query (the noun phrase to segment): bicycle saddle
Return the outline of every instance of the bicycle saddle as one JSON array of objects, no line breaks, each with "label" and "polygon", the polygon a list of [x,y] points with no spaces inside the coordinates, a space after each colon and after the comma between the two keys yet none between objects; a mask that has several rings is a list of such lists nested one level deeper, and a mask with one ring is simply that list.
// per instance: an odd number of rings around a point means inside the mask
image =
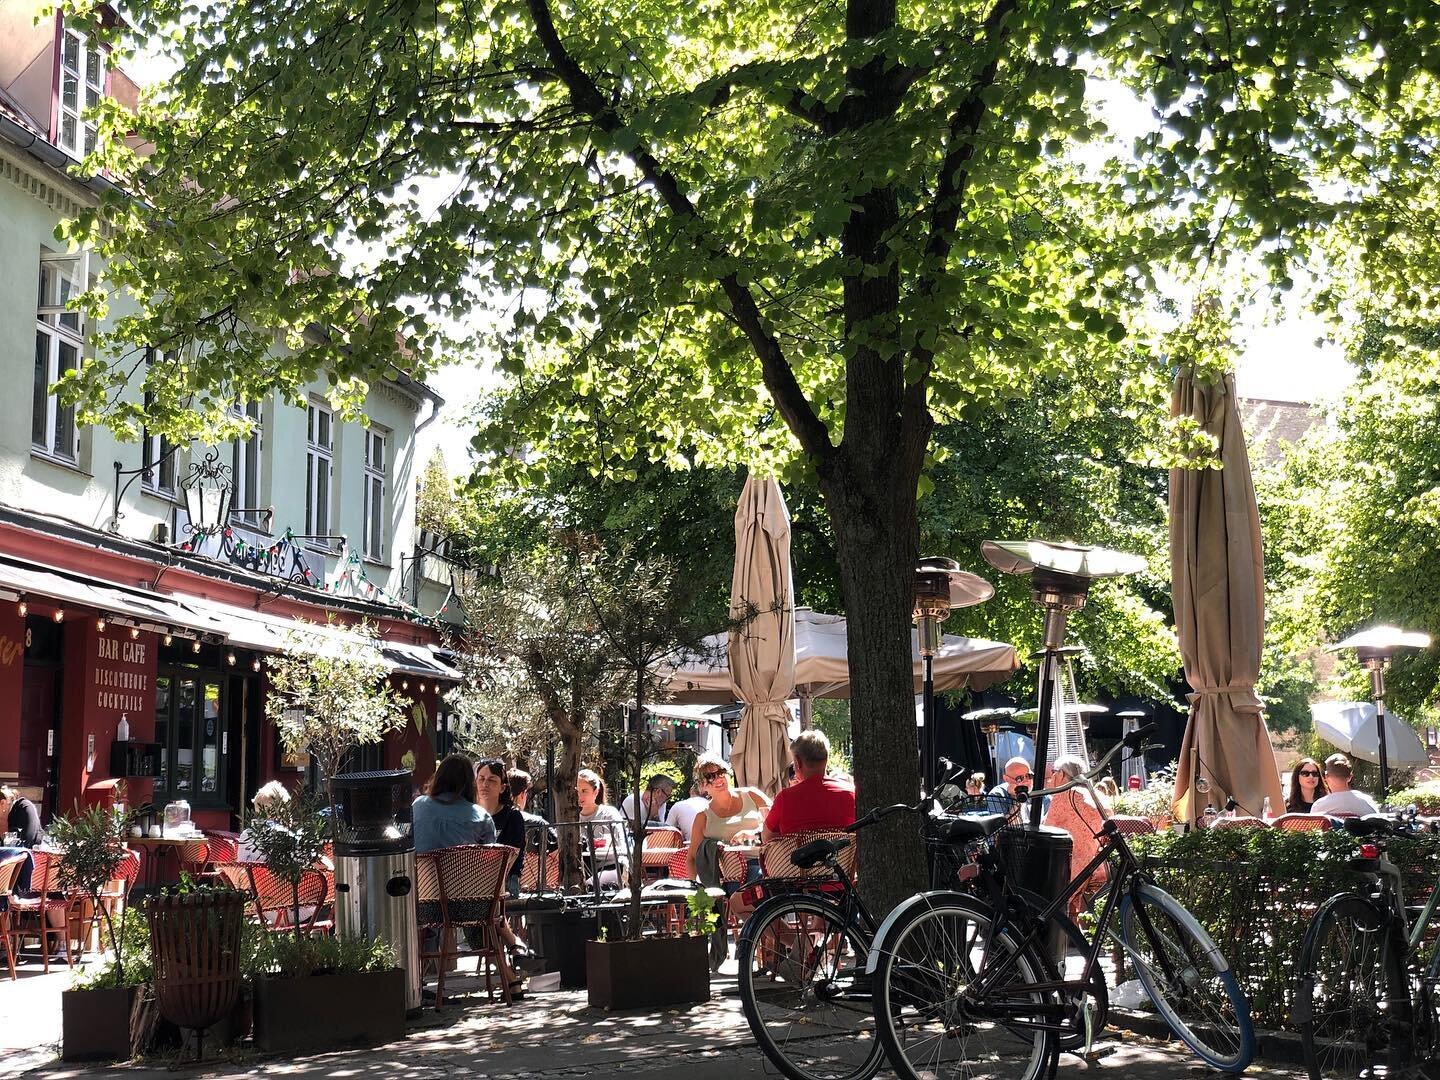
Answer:
[{"label": "bicycle saddle", "polygon": [[795,850],[791,855],[792,864],[801,869],[810,869],[818,865],[828,857],[850,846],[851,840],[848,836],[834,839],[823,838],[810,842]]},{"label": "bicycle saddle", "polygon": [[965,840],[986,838],[1000,831],[1008,822],[1008,816],[1002,813],[977,815],[962,815],[955,818],[948,824],[945,835],[946,840],[951,842]]}]

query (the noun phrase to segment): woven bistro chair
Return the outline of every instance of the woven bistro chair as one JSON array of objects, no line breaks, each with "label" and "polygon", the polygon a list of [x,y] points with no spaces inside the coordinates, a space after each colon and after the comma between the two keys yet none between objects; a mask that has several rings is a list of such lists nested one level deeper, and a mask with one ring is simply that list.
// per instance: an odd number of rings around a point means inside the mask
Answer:
[{"label": "woven bistro chair", "polygon": [[239,847],[238,837],[229,834],[216,832],[207,832],[205,836],[209,869],[212,873],[220,864],[231,863],[238,861]]},{"label": "woven bistro chair", "polygon": [[183,841],[175,847],[175,856],[179,873],[188,875],[193,879],[200,879],[207,871],[210,861],[209,844],[206,840]]},{"label": "woven bistro chair", "polygon": [[[493,1000],[492,965],[497,967],[505,946],[498,930],[504,917],[505,879],[519,850],[505,845],[460,845],[421,854],[416,859],[416,886],[417,924],[422,933],[420,961],[435,960],[437,968],[436,1009],[443,1004],[446,969],[459,954],[458,939],[466,926],[478,929],[479,944],[472,950],[484,970],[487,1000]],[[511,1000],[511,988],[501,972],[501,994],[507,1005]],[[427,947],[426,936],[439,937],[435,948]],[[436,935],[424,935],[425,930],[436,931]]]},{"label": "woven bistro chair", "polygon": [[[241,864],[247,869],[252,883],[254,903],[261,923],[270,931],[293,933],[297,928],[295,921],[295,894],[289,882],[262,863]],[[325,916],[324,908],[328,900],[333,903],[333,879],[320,869],[307,869],[302,873],[298,888],[300,921],[298,928],[301,933],[328,933],[333,931],[334,921]]]},{"label": "woven bistro chair", "polygon": [[250,869],[253,864],[236,862],[215,864],[215,873],[218,881],[245,895],[245,914],[247,918],[262,922]]},{"label": "woven bistro chair", "polygon": [[[35,937],[41,947],[43,970],[48,974],[51,940],[57,938],[63,942],[67,966],[74,967],[74,959],[70,935],[70,920],[76,899],[66,893],[60,883],[61,855],[35,848],[32,852],[34,863],[31,882],[33,895],[13,897],[10,904],[14,918],[11,933],[17,944],[30,937]],[[64,914],[59,926],[50,924],[50,914],[57,911]]]},{"label": "woven bistro chair", "polygon": [[527,851],[521,870],[521,893],[531,893],[553,891],[559,891],[560,861],[560,853],[553,848],[542,855],[539,851]]},{"label": "woven bistro chair", "polygon": [[108,882],[99,895],[99,906],[92,910],[87,938],[96,936],[103,910],[109,913],[112,920],[116,920],[117,933],[119,929],[119,920],[123,919],[124,909],[128,905],[130,893],[139,875],[142,856],[139,850],[127,849],[122,859],[115,878]]},{"label": "woven bistro chair", "polygon": [[1260,828],[1268,827],[1264,820],[1253,816],[1218,817],[1210,827],[1214,829]]},{"label": "woven bistro chair", "polygon": [[1144,816],[1113,814],[1108,818],[1115,823],[1118,831],[1121,835],[1128,836],[1149,835],[1157,832],[1154,822]]},{"label": "woven bistro chair", "polygon": [[791,858],[795,851],[816,840],[823,839],[833,840],[845,838],[853,841],[838,853],[838,864],[853,880],[857,867],[857,852],[852,835],[838,831],[808,831],[769,838],[760,849],[761,868],[766,878],[804,885],[807,879],[818,879],[823,882],[833,880],[833,874],[823,862],[804,870],[794,865]]},{"label": "woven bistro chair", "polygon": [[670,875],[670,868],[673,856],[678,852],[683,856],[683,839],[678,829],[668,826],[647,830],[642,856],[643,876],[648,880],[659,879]]},{"label": "woven bistro chair", "polygon": [[1290,831],[1327,831],[1332,827],[1329,818],[1324,815],[1318,815],[1298,812],[1282,814],[1271,823],[1274,828]]},{"label": "woven bistro chair", "polygon": [[28,856],[19,854],[0,861],[0,940],[5,950],[7,964],[12,981],[17,978],[14,950],[16,945],[11,926],[13,893],[20,874]]}]

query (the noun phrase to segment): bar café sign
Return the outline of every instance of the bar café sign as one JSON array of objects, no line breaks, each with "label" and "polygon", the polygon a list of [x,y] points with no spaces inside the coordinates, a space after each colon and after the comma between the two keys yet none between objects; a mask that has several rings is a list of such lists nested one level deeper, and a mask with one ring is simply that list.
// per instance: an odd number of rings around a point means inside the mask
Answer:
[{"label": "bar caf\u00e9 sign", "polygon": [[96,636],[96,664],[94,670],[94,688],[98,709],[135,714],[144,712],[150,703],[147,695],[151,688],[151,676],[146,667],[148,646],[147,642]]}]

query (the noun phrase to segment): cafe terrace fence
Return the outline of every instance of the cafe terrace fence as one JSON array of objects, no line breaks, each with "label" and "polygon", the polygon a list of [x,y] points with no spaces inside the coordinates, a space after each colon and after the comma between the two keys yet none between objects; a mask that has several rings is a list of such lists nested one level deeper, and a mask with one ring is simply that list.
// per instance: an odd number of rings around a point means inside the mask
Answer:
[{"label": "cafe terrace fence", "polygon": [[[1343,831],[1292,832],[1268,828],[1197,830],[1183,836],[1167,832],[1136,839],[1135,846],[1157,883],[1193,912],[1220,946],[1251,1003],[1252,1018],[1257,1027],[1293,1031],[1290,1017],[1295,967],[1304,933],[1320,904],[1335,892],[1353,889],[1365,892],[1365,880],[1344,865],[1359,843]],[[1389,857],[1403,872],[1407,905],[1422,905],[1440,876],[1440,835],[1428,834],[1389,840]],[[1433,931],[1424,947],[1423,963],[1435,947]]]}]

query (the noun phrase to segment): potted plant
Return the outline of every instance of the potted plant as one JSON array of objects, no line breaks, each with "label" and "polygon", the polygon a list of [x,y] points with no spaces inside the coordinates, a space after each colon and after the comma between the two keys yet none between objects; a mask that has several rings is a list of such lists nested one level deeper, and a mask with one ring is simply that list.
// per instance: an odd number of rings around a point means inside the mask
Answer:
[{"label": "potted plant", "polygon": [[351,937],[315,935],[304,933],[300,897],[301,877],[318,862],[329,835],[329,821],[319,813],[316,800],[304,791],[287,803],[271,808],[268,819],[250,821],[252,841],[268,867],[291,886],[293,933],[275,932],[263,934],[246,963],[253,975],[253,1029],[256,1045],[265,1051],[290,1053],[356,1043],[392,1041],[405,1033],[405,981],[388,943]]},{"label": "potted plant", "polygon": [[701,888],[687,897],[687,914],[683,931],[677,934],[661,933],[612,941],[603,932],[600,938],[587,942],[587,985],[589,1006],[610,1010],[629,1010],[708,1001],[710,996],[709,941],[718,921],[718,913],[708,892]]},{"label": "potted plant", "polygon": [[126,935],[117,932],[111,907],[100,898],[107,884],[120,876],[126,853],[125,840],[128,818],[105,807],[92,806],[55,819],[49,829],[53,841],[64,850],[59,881],[64,890],[88,903],[91,919],[99,913],[111,948],[107,961],[78,980],[74,987],[62,994],[62,1056],[63,1060],[128,1060],[132,1049],[132,1021],[139,982],[127,975],[124,961]]}]

